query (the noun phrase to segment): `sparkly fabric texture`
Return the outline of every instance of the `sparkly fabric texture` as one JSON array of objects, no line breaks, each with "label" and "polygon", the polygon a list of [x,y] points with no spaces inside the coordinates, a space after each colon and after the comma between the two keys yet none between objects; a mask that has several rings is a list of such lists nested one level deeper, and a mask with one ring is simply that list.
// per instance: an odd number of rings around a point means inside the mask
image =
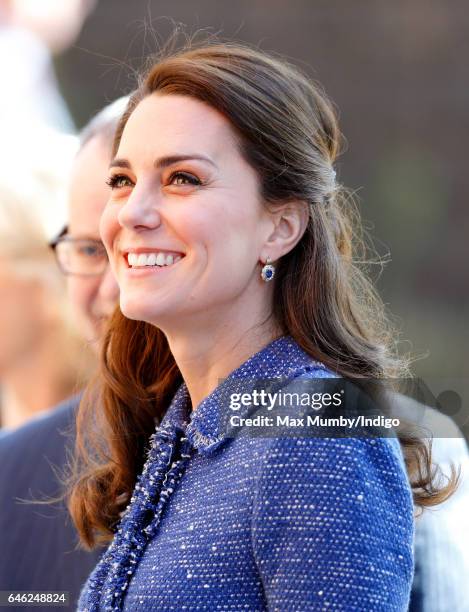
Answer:
[{"label": "sparkly fabric texture", "polygon": [[413,512],[412,497],[399,444],[395,438],[361,439],[357,438],[229,437],[218,429],[225,387],[250,378],[265,379],[328,378],[336,376],[304,352],[290,337],[280,337],[244,363],[192,412],[185,384],[178,390],[164,418],[151,438],[147,461],[113,540],[81,591],[79,611],[162,611],[199,610],[304,612],[308,610],[375,611],[407,611],[413,574]]}]

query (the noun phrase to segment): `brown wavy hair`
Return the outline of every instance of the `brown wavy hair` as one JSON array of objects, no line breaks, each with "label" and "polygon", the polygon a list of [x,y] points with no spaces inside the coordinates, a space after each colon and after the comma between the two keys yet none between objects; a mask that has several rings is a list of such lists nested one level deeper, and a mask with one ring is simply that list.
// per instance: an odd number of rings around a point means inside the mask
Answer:
[{"label": "brown wavy hair", "polygon": [[[116,152],[128,118],[141,100],[153,93],[184,95],[206,103],[226,117],[237,134],[241,153],[258,174],[263,200],[270,206],[289,201],[304,201],[309,207],[309,222],[300,242],[277,262],[272,316],[282,331],[292,337],[309,355],[345,377],[389,378],[408,375],[408,363],[396,354],[396,335],[387,321],[382,303],[366,274],[366,247],[356,207],[347,191],[335,181],[332,167],[339,153],[342,141],[335,110],[320,86],[284,60],[244,45],[220,43],[205,43],[167,52],[151,63],[132,96],[116,132],[114,147]],[[111,539],[143,466],[148,439],[165,412],[175,391],[183,380],[162,331],[148,323],[129,320],[117,310],[110,321],[103,343],[99,377],[82,402],[78,413],[76,451],[69,493],[68,505],[84,546],[89,547]],[[445,500],[457,486],[457,478],[453,470],[447,484],[437,483],[435,467],[431,461],[431,445],[414,434],[400,433],[399,438],[403,451],[416,507],[432,506]]]}]

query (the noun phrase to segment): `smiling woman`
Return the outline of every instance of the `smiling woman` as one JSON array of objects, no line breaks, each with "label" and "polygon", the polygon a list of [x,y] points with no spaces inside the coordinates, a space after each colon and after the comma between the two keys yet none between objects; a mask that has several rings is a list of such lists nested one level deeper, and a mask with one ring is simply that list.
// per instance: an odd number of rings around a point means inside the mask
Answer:
[{"label": "smiling woman", "polygon": [[452,493],[454,482],[441,489],[433,487],[426,442],[399,431],[399,438],[231,437],[218,427],[227,407],[227,390],[267,379],[285,385],[300,380],[398,376],[407,368],[393,352],[395,343],[376,293],[358,267],[352,245],[361,241],[356,215],[335,178],[334,165],[341,140],[333,107],[319,87],[286,62],[244,46],[219,44],[186,49],[157,60],[132,98],[117,130],[109,180],[112,193],[100,222],[101,235],[120,288],[121,311],[113,316],[103,348],[99,396],[93,388],[79,410],[76,473],[68,504],[84,544],[91,546],[103,539],[112,542],[82,590],[79,610],[321,610],[328,606],[343,610],[407,610],[412,575],[413,505],[434,505]]}]

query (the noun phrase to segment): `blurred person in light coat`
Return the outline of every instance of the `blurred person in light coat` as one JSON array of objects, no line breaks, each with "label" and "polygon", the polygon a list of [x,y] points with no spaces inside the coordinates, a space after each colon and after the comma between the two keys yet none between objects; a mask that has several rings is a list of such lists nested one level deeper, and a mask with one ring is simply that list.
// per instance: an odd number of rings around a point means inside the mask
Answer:
[{"label": "blurred person in light coat", "polygon": [[[75,604],[81,585],[98,560],[100,549],[91,553],[77,549],[76,533],[64,504],[59,499],[62,493],[62,479],[74,441],[75,414],[80,398],[76,396],[46,414],[0,439],[0,551],[0,590],[43,590],[68,591],[71,609]],[[99,237],[99,219],[108,197],[107,175],[114,130],[126,100],[120,100],[98,114],[83,131],[79,151],[74,161],[69,192],[68,229],[52,243],[60,266],[67,276],[69,295],[81,330],[92,348],[98,350],[98,341],[106,320],[117,305],[118,288],[109,269],[106,254]],[[31,503],[31,500],[45,501],[40,505]],[[53,504],[45,502],[54,498],[58,501]]]}]

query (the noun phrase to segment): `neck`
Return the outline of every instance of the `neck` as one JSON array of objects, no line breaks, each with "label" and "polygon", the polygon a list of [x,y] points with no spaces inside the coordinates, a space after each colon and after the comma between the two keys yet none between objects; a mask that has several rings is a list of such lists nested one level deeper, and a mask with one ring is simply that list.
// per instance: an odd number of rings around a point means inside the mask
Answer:
[{"label": "neck", "polygon": [[59,357],[63,354],[63,344],[51,334],[46,340],[42,341],[36,349],[20,356],[8,368],[2,371],[1,414],[0,422],[2,427],[13,428],[20,426],[41,412],[54,406],[65,399],[72,391],[72,373],[64,372],[63,360]]},{"label": "neck", "polygon": [[239,315],[245,310],[237,310],[234,306],[228,316],[210,317],[210,324],[192,320],[189,326],[171,332],[165,331],[171,351],[185,381],[194,409],[218,386],[220,382],[252,356],[282,334],[275,322],[264,312],[259,312],[257,317]]}]

